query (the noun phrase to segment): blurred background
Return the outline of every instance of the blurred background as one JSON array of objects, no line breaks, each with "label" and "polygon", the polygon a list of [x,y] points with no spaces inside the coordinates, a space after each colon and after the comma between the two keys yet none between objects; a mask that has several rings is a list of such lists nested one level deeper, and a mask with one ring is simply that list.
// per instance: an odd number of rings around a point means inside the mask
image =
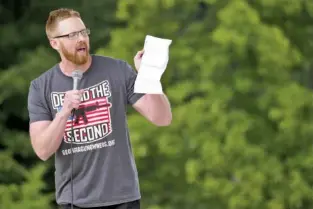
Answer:
[{"label": "blurred background", "polygon": [[129,113],[129,125],[140,178],[143,209],[313,209],[313,98],[312,93],[313,81],[313,0],[202,0],[59,0],[50,1],[30,0],[2,0],[0,7],[0,112],[0,209],[56,209],[54,190],[54,159],[44,162],[36,157],[31,147],[28,131],[27,95],[30,81],[59,61],[58,54],[50,47],[45,35],[45,22],[51,10],[62,7],[74,8],[80,12],[85,23],[91,30],[91,52],[126,60],[133,66],[133,57],[143,46],[145,36],[150,35],[173,40],[170,50],[170,58],[167,69],[162,78],[163,87],[171,102],[173,109],[173,124],[168,127],[155,127],[132,109]]}]

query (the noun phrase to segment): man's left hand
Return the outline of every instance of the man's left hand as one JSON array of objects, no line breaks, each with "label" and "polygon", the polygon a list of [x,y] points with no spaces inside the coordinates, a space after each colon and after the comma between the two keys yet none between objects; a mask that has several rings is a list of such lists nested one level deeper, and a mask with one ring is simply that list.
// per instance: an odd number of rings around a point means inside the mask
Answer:
[{"label": "man's left hand", "polygon": [[144,50],[140,50],[142,51],[138,51],[134,58],[134,63],[137,71],[139,71],[139,70],[141,63],[142,57],[144,53]]}]

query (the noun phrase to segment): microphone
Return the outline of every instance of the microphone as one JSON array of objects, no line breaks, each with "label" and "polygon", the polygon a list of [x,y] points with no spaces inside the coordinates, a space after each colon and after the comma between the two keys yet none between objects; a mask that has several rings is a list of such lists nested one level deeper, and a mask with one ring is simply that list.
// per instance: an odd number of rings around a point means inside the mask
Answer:
[{"label": "microphone", "polygon": [[72,72],[73,84],[73,90],[77,90],[78,88],[79,81],[80,81],[83,75],[83,72],[79,70],[75,70]]},{"label": "microphone", "polygon": [[[83,74],[83,72],[79,70],[75,70],[72,72],[73,84],[73,90],[78,90],[78,86],[79,82],[82,78]],[[70,178],[71,186],[71,209],[75,208],[74,207],[74,197],[73,180],[73,155],[74,153],[72,151],[71,156],[71,180]],[[72,136],[71,145],[71,150],[73,150],[72,147],[72,141],[74,140],[73,135],[74,137],[74,130],[73,123],[75,111],[75,109],[72,110],[72,115],[71,120],[72,118],[71,127],[71,132]]]},{"label": "microphone", "polygon": [[[83,73],[82,71],[78,70],[74,70],[71,75],[73,80],[73,90],[78,90],[79,81],[82,79]],[[75,109],[73,109],[72,111],[72,115],[74,113]]]}]

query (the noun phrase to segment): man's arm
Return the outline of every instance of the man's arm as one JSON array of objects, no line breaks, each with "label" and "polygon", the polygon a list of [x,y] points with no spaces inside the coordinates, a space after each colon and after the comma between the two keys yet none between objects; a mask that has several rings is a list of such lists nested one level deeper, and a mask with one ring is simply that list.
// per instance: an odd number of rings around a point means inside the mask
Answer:
[{"label": "man's arm", "polygon": [[166,95],[150,94],[146,94],[137,101],[133,106],[136,110],[151,122],[156,125],[159,126],[166,126],[170,125],[172,120],[172,116],[171,107]]},{"label": "man's arm", "polygon": [[123,61],[123,72],[125,76],[126,90],[127,103],[129,104],[142,115],[155,125],[160,126],[167,126],[171,124],[172,118],[171,107],[169,102],[165,94],[160,95],[158,94],[148,94],[134,93],[134,85],[136,80],[137,74],[129,64]]},{"label": "man's arm", "polygon": [[62,141],[65,128],[68,117],[64,114],[60,112],[56,116],[53,121],[40,121],[34,122],[30,124],[30,133],[31,143],[34,150],[36,154],[41,160],[45,161],[49,159],[58,149]]},{"label": "man's arm", "polygon": [[36,82],[32,82],[29,89],[28,100],[28,109],[30,121],[30,125],[29,129],[31,141],[32,146],[37,156],[42,160],[46,160],[57,151],[59,147],[62,142],[63,136],[68,118],[70,116],[72,108],[77,108],[80,102],[80,96],[82,93],[82,91],[70,91],[66,93],[62,110],[58,113],[57,113],[55,118],[53,119],[44,98],[40,95],[43,95],[40,90],[40,86]]}]

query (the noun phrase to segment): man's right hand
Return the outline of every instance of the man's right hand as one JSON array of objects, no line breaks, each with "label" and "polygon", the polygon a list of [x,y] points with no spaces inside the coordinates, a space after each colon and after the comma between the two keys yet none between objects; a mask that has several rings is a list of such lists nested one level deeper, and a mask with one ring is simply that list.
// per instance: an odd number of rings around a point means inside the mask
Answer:
[{"label": "man's right hand", "polygon": [[78,109],[79,105],[81,102],[81,98],[84,90],[70,90],[72,91],[67,91],[64,98],[63,106],[61,111],[67,115],[69,116],[71,113],[73,109]]}]

